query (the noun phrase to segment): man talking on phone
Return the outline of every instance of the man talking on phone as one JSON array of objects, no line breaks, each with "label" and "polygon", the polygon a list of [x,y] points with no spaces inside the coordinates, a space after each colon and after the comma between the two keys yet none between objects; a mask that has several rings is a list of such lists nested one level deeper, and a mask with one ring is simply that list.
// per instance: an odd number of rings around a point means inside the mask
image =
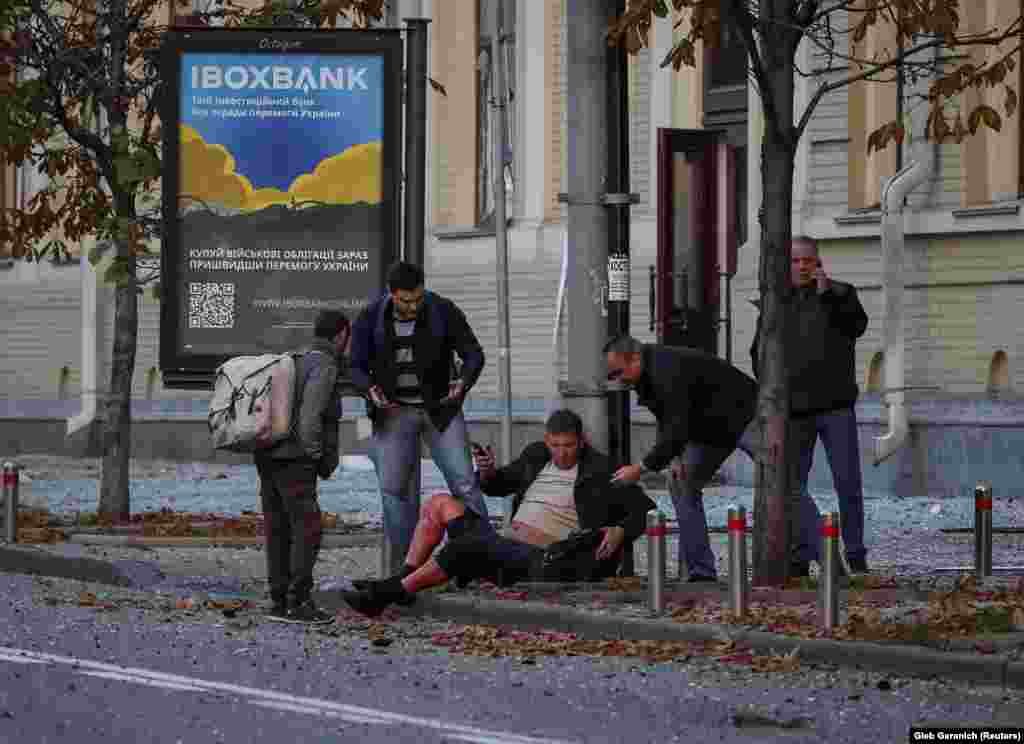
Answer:
[{"label": "man talking on phone", "polygon": [[[854,407],[859,393],[855,375],[855,342],[866,330],[868,319],[853,286],[830,278],[820,258],[816,241],[797,236],[792,243],[791,279],[793,290],[790,336],[787,340],[790,395],[790,433],[793,443],[791,450],[798,458],[798,482],[793,485],[801,494],[805,493],[817,438],[821,437],[831,470],[841,512],[841,532],[851,573],[867,573],[862,482],[857,425]],[[757,352],[760,330],[760,316],[751,352],[754,375],[759,373]],[[790,575],[807,575],[807,561],[798,556],[798,563],[791,568]]]}]

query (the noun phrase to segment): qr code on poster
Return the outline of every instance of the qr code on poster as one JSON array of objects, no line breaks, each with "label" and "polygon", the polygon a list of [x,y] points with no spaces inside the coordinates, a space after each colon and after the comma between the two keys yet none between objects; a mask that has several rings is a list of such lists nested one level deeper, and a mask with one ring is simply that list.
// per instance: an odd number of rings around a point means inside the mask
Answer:
[{"label": "qr code on poster", "polygon": [[191,282],[189,286],[189,328],[202,329],[226,329],[234,327],[235,313],[235,283]]}]

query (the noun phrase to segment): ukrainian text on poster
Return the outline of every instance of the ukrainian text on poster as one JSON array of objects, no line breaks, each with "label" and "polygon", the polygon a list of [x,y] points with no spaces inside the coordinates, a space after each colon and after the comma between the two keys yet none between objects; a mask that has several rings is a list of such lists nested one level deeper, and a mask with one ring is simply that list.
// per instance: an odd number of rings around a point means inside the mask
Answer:
[{"label": "ukrainian text on poster", "polygon": [[180,349],[186,353],[225,355],[285,350],[307,344],[317,311],[334,307],[354,316],[378,291],[388,232],[383,210],[384,60],[380,54],[185,53],[180,58],[179,190],[180,242],[177,289],[181,294]]}]

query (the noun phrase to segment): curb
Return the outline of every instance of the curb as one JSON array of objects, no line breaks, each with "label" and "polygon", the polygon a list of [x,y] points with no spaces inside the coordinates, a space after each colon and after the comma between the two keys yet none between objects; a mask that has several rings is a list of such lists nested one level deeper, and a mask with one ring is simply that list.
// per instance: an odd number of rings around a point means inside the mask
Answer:
[{"label": "curb", "polygon": [[[194,548],[225,547],[264,547],[264,537],[146,537],[140,536],[75,533],[68,536],[67,542],[72,544],[120,547],[138,547],[142,548],[165,547]],[[340,548],[379,547],[380,534],[346,535],[325,533],[322,538],[321,548],[327,549]]]},{"label": "curb", "polygon": [[106,561],[84,557],[71,558],[67,556],[58,555],[38,548],[5,545],[0,547],[0,571],[4,572],[64,578],[127,587],[133,582],[112,563]]},{"label": "curb", "polygon": [[[802,639],[761,631],[740,629],[731,626],[682,624],[658,618],[644,619],[610,617],[591,612],[524,601],[515,603],[492,600],[421,595],[413,608],[399,608],[403,614],[437,616],[463,623],[481,623],[513,627],[522,630],[554,630],[574,633],[586,639],[618,639],[636,641],[698,641],[732,640],[762,651],[785,652],[797,649],[800,657],[813,662],[889,672],[914,677],[940,677],[986,685],[1024,689],[1024,662],[1017,662],[991,655],[981,655],[896,644],[820,639]],[[337,592],[318,593],[318,600],[324,608],[339,609],[344,603]]]}]

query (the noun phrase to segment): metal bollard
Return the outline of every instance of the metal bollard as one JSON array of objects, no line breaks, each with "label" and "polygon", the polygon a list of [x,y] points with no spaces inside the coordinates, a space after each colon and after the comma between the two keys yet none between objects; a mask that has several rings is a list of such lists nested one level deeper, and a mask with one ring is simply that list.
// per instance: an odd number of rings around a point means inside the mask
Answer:
[{"label": "metal bollard", "polygon": [[651,614],[660,615],[664,610],[664,587],[666,571],[666,535],[667,531],[665,514],[659,510],[655,509],[647,512],[646,531],[648,554],[648,608]]},{"label": "metal bollard", "polygon": [[975,550],[975,574],[978,579],[983,579],[992,575],[993,571],[992,556],[993,539],[992,514],[992,485],[986,482],[979,482],[975,489],[975,511],[974,528]]},{"label": "metal bollard", "polygon": [[840,517],[839,512],[825,512],[822,517],[820,533],[822,546],[821,567],[819,594],[819,608],[821,625],[826,630],[831,630],[838,625],[838,577],[839,559]]},{"label": "metal bollard", "polygon": [[19,488],[19,466],[11,462],[4,462],[2,468],[2,482],[4,501],[5,540],[9,543],[17,543],[17,523]]},{"label": "metal bollard", "polygon": [[746,615],[748,606],[749,588],[747,568],[746,513],[744,506],[739,505],[731,505],[728,511],[728,540],[730,607],[734,615],[738,617]]}]

